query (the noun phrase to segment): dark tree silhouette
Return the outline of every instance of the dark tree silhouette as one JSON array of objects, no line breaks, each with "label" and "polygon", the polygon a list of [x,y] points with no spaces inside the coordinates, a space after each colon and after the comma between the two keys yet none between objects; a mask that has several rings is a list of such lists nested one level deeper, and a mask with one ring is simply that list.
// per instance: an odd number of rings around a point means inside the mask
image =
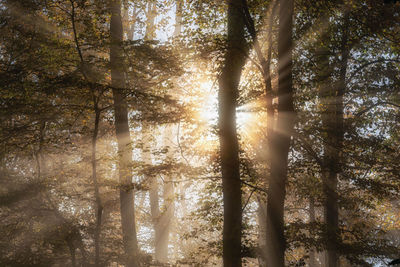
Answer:
[{"label": "dark tree silhouette", "polygon": [[223,234],[223,254],[224,266],[229,267],[241,266],[241,225],[242,221],[241,186],[239,166],[239,154],[238,140],[236,128],[236,112],[238,92],[238,87],[242,70],[246,57],[246,44],[244,32],[245,23],[242,15],[243,5],[243,0],[230,0],[228,3],[228,30],[227,49],[224,64],[219,81],[219,113],[220,147],[221,165],[223,188],[224,219]]}]

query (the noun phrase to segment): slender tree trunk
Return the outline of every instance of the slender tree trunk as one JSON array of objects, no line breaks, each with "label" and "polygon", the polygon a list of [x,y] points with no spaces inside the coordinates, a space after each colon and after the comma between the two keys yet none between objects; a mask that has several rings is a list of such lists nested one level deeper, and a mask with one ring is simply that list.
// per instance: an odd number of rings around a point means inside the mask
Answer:
[{"label": "slender tree trunk", "polygon": [[74,246],[72,241],[70,241],[69,243],[68,241],[68,246],[70,251],[71,259],[71,263],[72,267],[76,267],[77,265],[76,266],[76,261],[75,246]]},{"label": "slender tree trunk", "polygon": [[[164,208],[164,212],[160,213],[159,202],[158,189],[159,189],[156,177],[152,178],[150,190],[150,197],[151,213],[153,218],[153,222],[155,233],[155,259],[159,262],[164,263],[168,262],[168,253],[169,237],[172,219],[174,212],[174,190],[172,181],[172,177],[165,176],[164,181],[163,189]],[[168,126],[166,126],[165,139],[168,139],[173,134],[167,129],[172,129]],[[167,154],[167,160],[169,163],[172,159],[171,149]],[[168,140],[163,140],[168,143],[169,146]]]},{"label": "slender tree trunk", "polygon": [[[94,236],[95,250],[95,266],[100,266],[100,242],[101,224],[103,208],[101,202],[99,191],[99,187],[97,177],[97,169],[96,154],[97,138],[98,134],[101,111],[98,106],[99,98],[95,94],[96,89],[92,86],[90,86],[92,97],[93,103],[93,107],[95,114],[94,128],[92,138],[92,153],[91,157],[92,171],[92,177],[94,185],[94,189],[96,212],[96,224]],[[74,2],[71,2],[71,13],[70,17],[73,30],[74,37],[75,47],[80,58],[82,75],[83,75],[86,81],[90,83],[90,75],[91,71],[87,71],[91,68],[89,67],[84,60],[83,54],[81,50],[78,38],[75,17],[75,6]],[[84,244],[82,243],[81,251],[83,261],[86,262],[85,253],[82,249]]]},{"label": "slender tree trunk", "polygon": [[[174,194],[173,177],[166,175],[164,179],[163,191],[164,207],[164,212],[162,213],[157,227],[159,232],[159,238],[158,243],[156,249],[156,255],[160,262],[168,262],[168,253],[169,237],[171,230],[172,219],[174,215],[174,209],[175,211],[174,202]],[[173,160],[173,152],[172,148],[173,144],[171,141],[172,135],[172,129],[170,125],[166,125],[166,128],[164,134],[164,142],[168,148],[168,152],[166,156],[166,160],[171,163]]]},{"label": "slender tree trunk", "polygon": [[[254,21],[251,15],[246,0],[245,2],[244,16],[246,19],[246,27],[252,38],[253,46],[260,64],[264,82],[266,98],[267,118],[267,136],[269,141],[273,137],[274,123],[274,117],[275,113],[273,105],[273,98],[274,96],[272,88],[272,83],[270,67],[272,52],[272,31],[274,19],[278,2],[274,2],[268,21],[268,44],[267,57],[265,58],[259,43]],[[258,212],[259,234],[259,257],[258,255],[259,266],[263,267],[267,265],[266,229],[267,216],[266,203],[261,199],[258,200],[259,207]],[[271,163],[270,156],[271,158],[270,151],[266,151],[267,158],[267,162]]]},{"label": "slender tree trunk", "polygon": [[[146,174],[150,186],[149,190],[150,208],[151,215],[154,232],[154,242],[155,254],[154,256],[157,261],[161,261],[159,256],[160,252],[159,243],[160,245],[160,236],[163,229],[159,227],[159,223],[161,218],[161,214],[159,204],[159,189],[157,177],[152,173],[150,174]],[[144,121],[142,126],[143,144],[143,149],[142,153],[143,161],[146,166],[151,166],[152,162],[150,149],[150,145],[151,141],[150,134],[151,129]]]},{"label": "slender tree trunk", "polygon": [[228,30],[227,49],[224,63],[219,80],[219,128],[220,150],[222,178],[224,213],[223,236],[223,261],[225,267],[234,267],[241,266],[241,236],[242,218],[241,195],[241,184],[239,167],[239,151],[236,124],[236,112],[238,92],[238,87],[242,69],[245,63],[247,51],[244,33],[245,22],[242,14],[243,10],[243,4],[242,0],[228,0]]},{"label": "slender tree trunk", "polygon": [[127,39],[133,41],[135,36],[135,26],[137,19],[137,14],[135,8],[133,8],[133,14],[131,18],[127,34]]},{"label": "slender tree trunk", "polygon": [[[155,241],[154,245],[155,249],[155,259],[159,262],[165,263],[168,262],[168,252],[169,236],[171,223],[171,219],[173,215],[174,208],[173,203],[173,185],[171,181],[172,180],[165,176],[164,187],[164,192],[163,196],[164,200],[165,211],[161,213],[159,205],[159,188],[158,184],[157,177],[152,175],[148,178],[150,181],[150,188],[149,192],[150,198],[150,205],[153,224],[155,235]],[[151,163],[150,153],[147,147],[143,153],[143,159],[146,165],[150,165]],[[149,134],[149,130],[145,126],[144,131],[145,133]],[[144,142],[148,143],[149,138],[147,137]]]},{"label": "slender tree trunk", "polygon": [[95,247],[95,266],[100,266],[100,238],[102,219],[103,208],[101,202],[99,188],[97,176],[97,170],[96,151],[98,131],[99,130],[100,112],[101,112],[98,107],[98,101],[97,97],[93,96],[95,116],[93,136],[92,137],[92,177],[94,185],[95,194],[96,216],[96,225],[94,237]]},{"label": "slender tree trunk", "polygon": [[87,256],[86,252],[82,238],[82,237],[78,231],[78,236],[77,240],[78,244],[79,251],[80,249],[82,259],[81,260],[81,265],[83,266],[87,266]]},{"label": "slender tree trunk", "polygon": [[125,87],[125,78],[123,68],[123,52],[122,48],[123,34],[121,15],[121,0],[112,0],[110,8],[111,12],[110,32],[111,38],[110,55],[111,75],[113,91],[115,122],[115,128],[118,145],[119,177],[121,185],[120,192],[120,201],[121,219],[123,239],[124,246],[127,259],[127,266],[132,267],[139,266],[138,255],[138,246],[136,232],[134,202],[134,192],[132,186],[132,176],[131,172],[132,154],[130,143],[131,143],[128,120],[128,108],[124,96],[123,88]]},{"label": "slender tree trunk", "polygon": [[[71,260],[72,266],[78,266],[76,262],[76,250],[78,247],[81,253],[81,262],[79,266],[88,266],[87,262],[86,253],[82,239],[82,237],[77,228],[74,228],[72,233],[71,233],[67,236],[66,237],[65,241],[67,245],[69,248],[71,256]],[[65,222],[67,222],[65,218],[60,214],[58,210],[53,210],[55,211],[55,215],[60,219]]]},{"label": "slender tree trunk", "polygon": [[175,27],[173,35],[174,37],[178,37],[181,33],[182,29],[182,14],[183,4],[183,0],[176,0],[176,6],[175,23]]},{"label": "slender tree trunk", "polygon": [[259,266],[262,267],[266,267],[266,261],[265,257],[266,253],[266,243],[265,245],[266,239],[266,204],[264,200],[260,198],[258,198],[258,213],[257,211],[258,218],[259,230],[258,239],[259,253],[258,258]]},{"label": "slender tree trunk", "polygon": [[[157,261],[164,263],[168,262],[168,250],[170,227],[171,217],[171,213],[172,207],[169,203],[165,203],[167,210],[159,216],[158,221],[157,219],[156,232],[158,233],[156,238],[156,252],[155,256]],[[169,202],[169,200],[168,199],[164,199],[165,202]],[[165,193],[164,196],[165,198]]]},{"label": "slender tree trunk", "polygon": [[[179,183],[177,188],[175,188],[173,183],[172,182],[167,186],[172,189],[164,188],[165,191],[169,191],[167,198],[175,198],[171,201],[171,205],[172,205],[170,209],[171,217],[169,224],[170,224],[170,229],[172,232],[172,219],[176,218],[175,209],[175,205],[176,201],[175,196],[175,192],[178,192],[180,205],[181,206],[180,213],[184,218],[187,213],[187,205],[185,197],[185,193],[188,186],[186,182]],[[173,36],[174,38],[178,38],[181,34],[182,30],[182,13],[184,4],[184,0],[175,0],[176,7],[175,18],[175,26]],[[177,125],[167,125],[165,142],[169,150],[167,156],[167,160],[173,160],[173,152],[172,147],[174,146],[173,137],[173,127]],[[179,250],[178,246],[174,246],[174,252],[175,256],[178,255]],[[175,236],[175,240],[178,240],[179,232],[174,231]],[[174,178],[178,180],[183,175],[176,177],[170,177],[170,180],[172,181]],[[176,135],[176,137],[179,144],[179,129]],[[185,246],[185,244],[182,245]]]},{"label": "slender tree trunk", "polygon": [[125,30],[125,32],[123,32],[123,40],[129,40],[129,36],[128,38],[129,32],[130,21],[129,12],[129,5],[126,4],[126,2],[123,2],[122,5],[122,11],[123,9],[121,16],[123,30]]},{"label": "slender tree trunk", "polygon": [[[336,177],[332,177],[329,164],[333,163],[330,158],[333,154],[332,147],[332,140],[332,133],[331,131],[333,126],[332,121],[333,115],[332,106],[333,108],[332,97],[333,92],[331,84],[332,66],[330,66],[329,57],[330,52],[326,44],[323,43],[322,40],[328,40],[329,36],[325,33],[321,33],[321,39],[318,43],[320,44],[316,51],[316,57],[318,68],[316,75],[316,79],[319,83],[318,94],[320,105],[320,109],[322,124],[322,134],[324,138],[324,154],[322,160],[321,172],[323,185],[324,201],[324,219],[326,226],[325,230],[326,234],[324,260],[324,264],[328,267],[337,267],[337,257],[335,247],[335,238],[338,225],[337,220],[336,193]],[[324,23],[328,23],[327,19],[323,19]]]},{"label": "slender tree trunk", "polygon": [[323,191],[325,196],[324,201],[324,217],[326,225],[326,245],[325,266],[330,267],[335,267],[339,265],[338,244],[339,246],[339,220],[338,197],[337,187],[338,183],[338,176],[340,172],[341,154],[343,143],[344,128],[343,125],[343,98],[346,87],[345,82],[347,70],[347,65],[349,53],[348,40],[348,14],[344,15],[343,25],[340,68],[338,81],[335,86],[326,86],[320,93],[322,112],[322,118],[323,132],[326,137],[324,146],[323,167]]},{"label": "slender tree trunk", "polygon": [[39,135],[39,140],[38,149],[36,153],[37,169],[37,175],[39,180],[43,179],[42,178],[42,174],[44,162],[44,157],[42,152],[44,137],[44,132],[46,125],[46,121],[42,120],[40,124]]},{"label": "slender tree trunk", "polygon": [[321,106],[324,110],[322,114],[323,131],[326,138],[324,146],[324,154],[323,159],[324,165],[322,169],[323,181],[324,203],[324,218],[326,226],[326,245],[325,266],[330,267],[334,267],[338,266],[337,244],[338,224],[337,186],[337,175],[336,168],[338,156],[336,147],[333,146],[336,142],[335,137],[336,133],[335,124],[335,109],[334,105],[335,97],[334,90],[330,90],[327,94],[324,94],[324,99],[321,99]]},{"label": "slender tree trunk", "polygon": [[267,238],[266,242],[267,246],[267,266],[279,267],[284,265],[284,256],[286,247],[284,233],[284,210],[285,190],[287,175],[288,156],[295,115],[294,111],[293,102],[292,71],[292,30],[293,0],[280,0],[279,15],[278,57],[278,102],[276,128],[269,140],[270,175],[267,200],[267,221],[266,234]]},{"label": "slender tree trunk", "polygon": [[[156,248],[156,259],[163,263],[168,262],[168,250],[170,231],[171,233],[172,220],[174,216],[175,211],[174,200],[174,192],[173,177],[166,175],[164,179],[163,191],[164,207],[164,212],[161,216],[159,222],[158,228],[159,236],[158,242]],[[164,145],[169,148],[166,157],[166,161],[172,163],[173,161],[173,144],[172,140],[173,138],[172,125],[166,125],[164,133]],[[174,37],[180,36],[181,32],[181,25],[182,19],[181,15],[182,11],[182,4],[181,0],[177,0],[176,3],[175,26],[174,33]]]},{"label": "slender tree trunk", "polygon": [[[315,205],[313,197],[310,197],[309,208],[309,221],[311,224],[315,223]],[[316,252],[314,247],[312,247],[311,249],[310,247],[309,258],[309,267],[317,267],[316,258]]]},{"label": "slender tree trunk", "polygon": [[[155,175],[151,174],[148,178],[150,182],[150,188],[149,192],[151,213],[153,225],[154,233],[154,242],[155,254],[154,256],[156,261],[164,263],[168,261],[168,239],[166,243],[164,235],[169,234],[169,229],[166,229],[164,223],[165,219],[163,214],[161,213],[159,203],[159,187],[157,178]],[[145,39],[150,41],[155,39],[155,26],[156,8],[155,3],[148,3],[147,7],[146,22],[146,26]],[[144,149],[143,154],[143,158],[146,165],[151,165],[150,142],[150,134],[151,128],[144,122],[143,128],[143,132],[144,138],[143,145]]]},{"label": "slender tree trunk", "polygon": [[123,28],[126,29],[126,40],[131,41],[132,41],[134,37],[135,25],[137,18],[137,12],[135,9],[135,7],[131,7],[132,11],[132,16],[129,15],[129,10],[130,6],[124,4],[123,9],[123,14],[122,18],[123,22]]},{"label": "slender tree trunk", "polygon": [[145,39],[150,40],[154,40],[156,36],[155,35],[155,23],[154,25],[156,14],[157,16],[156,4],[153,2],[149,2],[148,4],[146,18],[147,16],[146,23],[146,30]]}]

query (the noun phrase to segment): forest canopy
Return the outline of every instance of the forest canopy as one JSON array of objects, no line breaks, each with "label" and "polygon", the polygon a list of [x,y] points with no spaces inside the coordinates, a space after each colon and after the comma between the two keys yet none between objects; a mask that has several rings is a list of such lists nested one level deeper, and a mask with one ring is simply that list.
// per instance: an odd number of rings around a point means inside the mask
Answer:
[{"label": "forest canopy", "polygon": [[250,266],[273,267],[293,266],[330,267],[395,265],[400,253],[400,1],[379,0],[0,0],[0,266],[128,266],[218,266],[231,267]]}]

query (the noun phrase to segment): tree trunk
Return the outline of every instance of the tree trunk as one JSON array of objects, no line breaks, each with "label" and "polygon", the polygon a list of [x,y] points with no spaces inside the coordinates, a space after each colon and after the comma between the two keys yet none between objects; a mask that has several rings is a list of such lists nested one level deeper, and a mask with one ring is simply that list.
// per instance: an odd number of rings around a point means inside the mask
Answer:
[{"label": "tree trunk", "polygon": [[326,250],[324,254],[324,262],[327,267],[333,267],[337,266],[337,258],[334,241],[338,226],[337,221],[337,208],[335,204],[336,202],[336,177],[333,177],[329,170],[330,158],[333,156],[332,145],[332,133],[331,131],[333,126],[332,122],[333,112],[332,97],[330,96],[333,92],[331,85],[332,66],[330,66],[329,59],[329,50],[327,46],[323,44],[322,40],[325,40],[329,37],[325,34],[321,34],[321,39],[318,43],[320,44],[316,51],[316,57],[318,66],[318,70],[316,74],[316,79],[319,84],[319,97],[322,126],[322,134],[324,138],[324,145],[323,149],[324,153],[322,160],[321,172],[323,185],[324,201],[324,220],[326,224],[326,235],[325,246]]},{"label": "tree trunk", "polygon": [[92,139],[92,177],[94,185],[95,194],[96,216],[96,224],[94,237],[95,249],[95,265],[96,267],[100,266],[100,238],[102,219],[102,215],[103,209],[101,201],[97,176],[96,148],[97,144],[97,139],[99,127],[100,113],[101,112],[98,107],[98,101],[97,97],[93,96],[95,116],[94,129]]},{"label": "tree trunk", "polygon": [[41,180],[42,178],[42,174],[44,167],[44,157],[42,152],[44,137],[44,133],[46,125],[46,121],[44,120],[40,122],[38,149],[36,153],[37,172],[38,179]]},{"label": "tree trunk", "polygon": [[[99,187],[97,177],[97,171],[96,152],[97,140],[101,111],[98,106],[99,98],[95,95],[96,88],[92,85],[90,85],[90,91],[92,95],[93,107],[95,114],[94,128],[92,138],[92,153],[91,157],[92,171],[92,178],[94,186],[95,203],[96,211],[96,224],[94,236],[95,250],[95,266],[100,266],[100,240],[101,224],[103,209],[100,197],[99,191]],[[73,2],[71,2],[71,22],[73,30],[74,36],[75,47],[80,58],[82,68],[81,69],[82,74],[86,81],[92,84],[91,81],[92,80],[90,68],[91,68],[84,60],[83,54],[79,42],[75,18],[75,6]],[[86,262],[85,256],[85,252],[81,250],[82,254],[83,261]]]},{"label": "tree trunk", "polygon": [[182,14],[183,4],[183,0],[176,0],[176,6],[175,23],[175,27],[173,35],[173,37],[177,37],[181,34],[182,28]]},{"label": "tree trunk", "polygon": [[[273,98],[274,96],[272,88],[272,83],[270,66],[272,54],[272,32],[275,14],[276,13],[277,1],[273,4],[269,18],[268,25],[268,44],[267,57],[265,58],[259,43],[254,21],[251,15],[246,1],[243,2],[245,3],[244,16],[246,19],[246,27],[252,38],[253,46],[260,64],[264,82],[266,98],[267,118],[267,137],[269,141],[273,137],[274,123],[274,117],[275,113],[273,105]],[[259,266],[262,267],[267,266],[267,261],[266,257],[267,253],[266,240],[266,229],[267,215],[266,204],[260,197],[258,200],[259,209],[258,207],[259,239],[259,249],[258,258]],[[267,158],[267,162],[271,162],[270,156],[270,151],[266,151]]]},{"label": "tree trunk", "polygon": [[279,15],[278,57],[278,102],[276,126],[269,141],[270,175],[267,200],[267,225],[266,230],[267,258],[267,266],[279,267],[284,265],[284,256],[286,247],[284,233],[284,210],[285,190],[287,175],[288,156],[295,115],[294,111],[293,102],[292,71],[292,30],[293,0],[280,0]]},{"label": "tree trunk", "polygon": [[145,39],[148,40],[154,40],[156,36],[155,33],[155,27],[154,23],[156,15],[157,15],[156,4],[152,2],[149,2],[148,4],[146,18],[147,16],[146,23],[146,30]]},{"label": "tree trunk", "polygon": [[[159,204],[159,188],[157,178],[154,173],[146,174],[146,180],[148,180],[150,188],[149,189],[150,209],[152,220],[153,227],[154,231],[154,242],[155,254],[154,256],[156,261],[160,261],[159,251],[160,237],[161,233],[163,229],[159,227],[159,222],[161,218],[161,214]],[[150,148],[151,138],[150,134],[151,129],[146,122],[143,122],[142,127],[143,145],[142,158],[145,166],[151,166],[152,162]]]},{"label": "tree trunk", "polygon": [[[330,267],[336,267],[339,263],[338,247],[339,239],[339,223],[338,196],[337,190],[338,176],[340,172],[341,154],[343,143],[344,128],[343,125],[343,96],[346,88],[345,81],[347,69],[347,63],[349,54],[348,41],[348,31],[347,27],[348,15],[344,14],[343,28],[339,77],[336,86],[328,86],[326,82],[320,93],[323,132],[326,137],[324,144],[323,169],[322,171],[324,199],[324,218],[326,225],[326,245],[325,266]],[[324,64],[328,65],[329,58],[325,57]]]},{"label": "tree trunk", "polygon": [[80,249],[82,259],[81,260],[81,266],[87,266],[87,255],[82,238],[82,237],[78,232],[78,236],[77,240],[78,244],[79,251]]},{"label": "tree trunk", "polygon": [[122,230],[124,247],[127,259],[127,266],[132,267],[139,266],[138,255],[138,248],[136,232],[134,204],[134,194],[132,186],[132,179],[131,168],[132,160],[131,141],[128,120],[128,108],[124,96],[123,88],[125,87],[125,78],[123,68],[123,52],[122,48],[123,34],[121,15],[121,0],[112,0],[110,8],[111,12],[110,33],[111,37],[110,56],[111,73],[113,98],[114,102],[115,124],[116,135],[118,144],[119,177],[121,185],[120,192],[120,206]]},{"label": "tree trunk", "polygon": [[326,137],[324,145],[324,150],[322,174],[324,198],[324,218],[326,226],[326,245],[325,266],[330,267],[334,267],[338,266],[338,258],[336,245],[338,230],[338,216],[337,193],[337,174],[336,170],[338,156],[336,147],[334,145],[336,142],[335,116],[335,110],[336,108],[334,104],[335,98],[334,90],[329,90],[327,94],[323,94],[321,101],[322,114],[323,132]]},{"label": "tree trunk", "polygon": [[[166,220],[164,212],[163,215],[160,210],[159,203],[159,187],[156,175],[152,175],[148,178],[150,182],[150,188],[149,192],[151,213],[154,231],[154,243],[155,253],[154,257],[157,262],[166,263],[168,260],[168,239],[169,233],[169,229],[165,223]],[[147,16],[146,25],[145,39],[150,41],[155,39],[155,18],[157,14],[156,7],[155,3],[148,3],[146,18]],[[143,145],[145,149],[143,150],[144,161],[146,165],[151,165],[150,142],[150,134],[151,128],[147,125],[143,124],[143,133],[145,137]]]},{"label": "tree trunk", "polygon": [[131,18],[127,34],[127,39],[131,41],[133,41],[135,36],[135,26],[137,19],[137,12],[134,7],[133,9],[133,14]]},{"label": "tree trunk", "polygon": [[[130,6],[127,2],[129,1],[123,3],[123,12],[122,16],[123,28],[125,30],[124,39],[124,41],[126,36],[126,40],[131,41],[134,39],[135,25],[138,18],[138,13],[136,10],[135,6]],[[129,15],[130,8],[132,11],[132,16]]]},{"label": "tree trunk", "polygon": [[246,43],[244,35],[244,19],[242,15],[243,5],[243,0],[228,0],[228,26],[227,49],[224,63],[219,80],[219,128],[220,150],[222,178],[224,213],[223,238],[223,261],[225,267],[232,267],[241,266],[241,230],[242,218],[241,195],[241,183],[240,179],[237,130],[236,129],[236,112],[238,92],[238,87],[247,52]]},{"label": "tree trunk", "polygon": [[257,211],[259,230],[258,239],[258,243],[259,249],[258,258],[259,266],[262,267],[266,267],[266,258],[265,260],[266,252],[266,243],[265,245],[266,237],[266,205],[265,201],[261,198],[258,198],[258,211]]},{"label": "tree trunk", "polygon": [[[313,197],[310,197],[309,208],[309,223],[311,224],[315,223],[315,205]],[[316,252],[314,247],[312,247],[310,248],[309,257],[309,267],[317,267],[316,258]]]},{"label": "tree trunk", "polygon": [[[158,250],[158,257],[160,262],[168,262],[168,253],[169,237],[171,229],[172,219],[174,215],[174,209],[175,211],[174,202],[174,194],[173,177],[166,175],[164,179],[163,191],[164,207],[164,211],[161,216],[159,222],[158,228],[160,233],[158,242],[157,246]],[[172,149],[173,143],[171,142],[172,136],[172,128],[170,125],[166,125],[166,128],[164,134],[164,144],[168,147],[168,151],[166,159],[167,163],[173,163],[173,153]]]},{"label": "tree trunk", "polygon": [[[160,233],[159,238],[156,249],[156,259],[163,263],[168,262],[168,250],[170,231],[171,233],[172,220],[174,216],[175,211],[174,200],[174,192],[173,177],[166,175],[164,179],[163,193],[164,205],[164,212],[161,216],[158,227]],[[174,159],[173,158],[173,151],[172,149],[174,145],[172,141],[173,137],[172,125],[166,125],[164,132],[164,144],[168,149],[166,156],[167,163],[172,163]],[[182,1],[178,0],[176,3],[175,26],[173,37],[177,37],[181,34],[182,12]]]},{"label": "tree trunk", "polygon": [[74,246],[72,241],[67,243],[69,244],[68,245],[71,257],[71,263],[72,267],[76,267],[76,261],[75,246]]}]

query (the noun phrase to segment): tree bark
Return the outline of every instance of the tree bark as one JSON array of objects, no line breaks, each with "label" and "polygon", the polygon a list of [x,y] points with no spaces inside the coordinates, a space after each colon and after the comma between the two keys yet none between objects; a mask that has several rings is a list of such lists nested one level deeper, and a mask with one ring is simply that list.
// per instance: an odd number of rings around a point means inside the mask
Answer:
[{"label": "tree bark", "polygon": [[[347,26],[348,16],[346,13],[344,16],[341,46],[341,59],[339,67],[339,75],[338,80],[335,86],[329,86],[326,81],[320,92],[321,110],[323,133],[325,137],[322,173],[323,188],[324,196],[324,218],[326,226],[326,241],[325,266],[330,267],[336,267],[339,263],[338,247],[339,241],[339,219],[338,196],[337,188],[338,182],[338,176],[340,172],[341,154],[343,143],[344,128],[343,125],[343,98],[346,88],[345,81],[347,70],[347,65],[349,53],[348,42],[348,31]],[[325,66],[329,64],[329,58],[325,56],[323,61]],[[333,74],[332,70],[328,67],[330,71],[324,75]]]},{"label": "tree bark", "polygon": [[68,245],[71,257],[71,263],[72,267],[76,267],[76,261],[75,246],[74,246],[72,241],[67,243],[69,244]]},{"label": "tree bark", "polygon": [[[328,139],[332,139],[332,135],[331,131],[333,126],[332,120],[333,114],[332,107],[333,107],[331,94],[333,93],[331,83],[332,67],[329,61],[329,50],[326,44],[324,42],[330,37],[325,33],[321,33],[321,40],[317,40],[319,45],[316,50],[317,69],[316,78],[317,82],[319,83],[318,94],[320,105],[320,109],[322,124],[322,133],[324,142],[323,147],[323,153],[321,170],[324,198],[323,202],[324,210],[324,219],[326,226],[325,230],[326,232],[324,262],[327,267],[333,267],[337,266],[337,258],[334,240],[330,237],[333,232],[333,237],[335,237],[337,230],[337,208],[335,204],[336,202],[336,177],[330,176],[330,159],[333,155],[332,146],[327,144],[333,143]],[[326,17],[321,24],[328,23]]]},{"label": "tree bark", "polygon": [[175,26],[174,30],[173,37],[177,37],[181,34],[182,28],[182,14],[183,4],[183,0],[176,0],[176,7],[175,22]]},{"label": "tree bark", "polygon": [[223,236],[223,263],[225,267],[232,267],[241,266],[241,236],[242,218],[241,195],[241,186],[239,166],[238,141],[236,127],[236,112],[238,92],[238,87],[242,69],[245,63],[247,51],[244,33],[245,22],[242,14],[243,10],[243,4],[242,0],[228,0],[228,25],[227,48],[224,64],[219,79],[219,129],[220,151],[222,178],[224,213]]},{"label": "tree bark", "polygon": [[[126,35],[126,40],[131,41],[133,41],[135,32],[135,25],[138,18],[138,12],[135,7],[136,6],[130,6],[128,3],[124,2],[123,7],[123,16],[122,14],[123,27],[124,31],[125,29],[124,40]],[[132,15],[130,17],[129,12],[130,14],[129,9],[133,10],[132,11]]]},{"label": "tree bark", "polygon": [[258,243],[259,249],[258,262],[260,267],[266,267],[266,257],[265,259],[266,253],[266,243],[265,245],[266,239],[266,205],[265,201],[261,198],[258,198],[258,212],[257,212],[259,228],[258,239]]},{"label": "tree bark", "polygon": [[133,10],[133,14],[131,18],[130,23],[127,34],[127,39],[131,41],[133,41],[135,37],[135,26],[137,19],[137,12],[134,7]]},{"label": "tree bark", "polygon": [[[148,178],[150,182],[150,188],[149,192],[151,213],[154,232],[154,243],[155,253],[154,257],[157,262],[164,263],[168,262],[168,251],[169,223],[170,219],[168,215],[169,202],[166,200],[165,195],[166,186],[164,183],[164,202],[167,210],[163,213],[160,211],[159,196],[159,184],[155,175],[150,175]],[[150,41],[155,39],[155,18],[157,14],[155,3],[148,3],[146,17],[147,15],[146,26],[145,39]],[[145,124],[143,126],[144,142],[143,146],[145,148],[143,152],[144,160],[145,164],[149,165],[151,164],[150,143],[150,134],[151,128]]]},{"label": "tree bark", "polygon": [[96,224],[94,237],[95,249],[95,266],[98,267],[100,266],[100,238],[102,219],[103,207],[101,202],[98,182],[97,175],[97,165],[96,156],[97,138],[99,129],[100,113],[101,112],[98,107],[98,98],[93,95],[94,106],[95,116],[94,129],[92,139],[92,177],[94,185],[95,194],[96,216]]},{"label": "tree bark", "polygon": [[[310,224],[315,223],[315,205],[313,197],[310,197],[309,208],[309,222]],[[317,267],[316,256],[316,251],[314,247],[312,247],[310,248],[309,257],[309,267]]]},{"label": "tree bark", "polygon": [[[92,138],[91,165],[92,163],[92,178],[94,186],[95,203],[96,211],[96,224],[94,236],[95,252],[95,266],[100,266],[100,242],[101,224],[103,209],[100,197],[97,176],[96,148],[97,144],[97,139],[99,128],[99,124],[101,112],[98,105],[99,99],[95,94],[96,88],[95,89],[91,82],[92,78],[91,75],[90,66],[86,64],[83,55],[79,42],[75,18],[75,6],[74,2],[71,2],[71,13],[70,17],[72,26],[75,45],[78,54],[81,62],[81,72],[84,78],[90,85],[90,91],[92,95],[93,107],[95,114],[94,128]],[[83,255],[83,259],[85,258]]]},{"label": "tree bark", "polygon": [[[159,261],[164,262],[168,262],[168,254],[169,236],[171,231],[172,219],[174,215],[175,206],[174,205],[174,194],[173,177],[166,175],[164,179],[163,191],[164,207],[164,211],[161,215],[158,225],[159,230],[160,234],[157,246],[158,248],[158,255]],[[166,125],[164,136],[164,143],[168,148],[168,152],[166,156],[166,161],[169,163],[173,162],[173,153],[172,149],[173,143],[171,142],[172,136],[172,129],[171,125]]]},{"label": "tree bark", "polygon": [[123,32],[121,14],[121,0],[112,0],[110,6],[111,13],[110,32],[111,37],[110,54],[111,76],[111,82],[114,102],[115,128],[118,145],[119,177],[121,185],[120,192],[120,206],[122,230],[124,247],[127,260],[126,266],[133,267],[139,266],[138,255],[138,246],[136,232],[134,202],[134,192],[132,186],[132,179],[131,168],[132,160],[131,141],[128,120],[128,108],[124,96],[125,78],[123,68],[123,51],[122,46],[123,36]]},{"label": "tree bark", "polygon": [[[168,262],[168,252],[169,238],[171,230],[172,222],[174,216],[175,210],[174,188],[173,179],[170,175],[166,175],[164,179],[163,191],[164,207],[164,213],[161,215],[158,226],[160,234],[156,249],[156,259],[163,263]],[[172,149],[174,145],[172,141],[173,137],[172,125],[166,124],[164,132],[164,144],[168,149],[166,156],[167,163],[173,163],[173,151]],[[173,37],[177,37],[181,34],[182,12],[182,0],[177,0],[176,3],[175,26]]]},{"label": "tree bark", "polygon": [[[124,36],[124,40],[132,41],[134,37],[135,28],[135,24],[137,20],[137,15],[138,15],[135,7],[128,4],[128,1],[124,1],[123,6],[123,11],[122,18],[123,28],[125,31],[123,35]],[[132,16],[129,15],[130,8],[132,11]]]},{"label": "tree bark", "polygon": [[156,4],[152,2],[149,2],[148,4],[146,18],[147,16],[146,25],[146,30],[145,39],[148,40],[154,40],[156,36],[155,37],[156,32],[155,31],[155,27],[154,23],[157,13]]},{"label": "tree bark", "polygon": [[[244,16],[246,19],[246,27],[252,38],[253,43],[253,47],[256,53],[258,60],[259,61],[264,82],[266,98],[267,118],[267,137],[269,141],[273,137],[274,123],[274,117],[275,113],[273,105],[273,98],[274,96],[272,88],[272,83],[270,67],[272,52],[272,30],[278,1],[274,2],[271,11],[268,22],[268,44],[267,57],[265,58],[260,45],[257,34],[254,21],[250,13],[246,0],[244,0],[245,9],[244,10]],[[259,209],[258,207],[259,239],[259,249],[258,258],[259,266],[263,267],[267,264],[266,229],[267,215],[266,204],[260,197],[258,200]],[[272,161],[268,158],[271,157],[269,151],[266,151],[267,159],[267,163]],[[265,179],[269,180],[268,175]]]},{"label": "tree bark", "polygon": [[267,225],[266,230],[267,258],[267,266],[279,267],[284,265],[284,258],[286,246],[284,232],[284,202],[286,193],[285,189],[287,178],[287,173],[288,157],[295,116],[293,104],[292,69],[292,32],[293,0],[280,0],[279,15],[278,56],[278,101],[276,127],[268,141],[269,145],[270,173],[267,201]]},{"label": "tree bark", "polygon": [[[152,220],[153,227],[154,231],[154,242],[155,254],[154,256],[155,260],[161,262],[160,255],[160,250],[159,246],[160,244],[160,236],[163,230],[159,225],[160,225],[161,214],[159,204],[159,189],[157,177],[154,173],[146,173],[146,178],[149,182],[149,189],[150,209]],[[143,148],[142,155],[145,166],[151,166],[152,162],[150,148],[151,138],[150,133],[151,129],[147,123],[143,121],[142,128],[143,144]]]}]

